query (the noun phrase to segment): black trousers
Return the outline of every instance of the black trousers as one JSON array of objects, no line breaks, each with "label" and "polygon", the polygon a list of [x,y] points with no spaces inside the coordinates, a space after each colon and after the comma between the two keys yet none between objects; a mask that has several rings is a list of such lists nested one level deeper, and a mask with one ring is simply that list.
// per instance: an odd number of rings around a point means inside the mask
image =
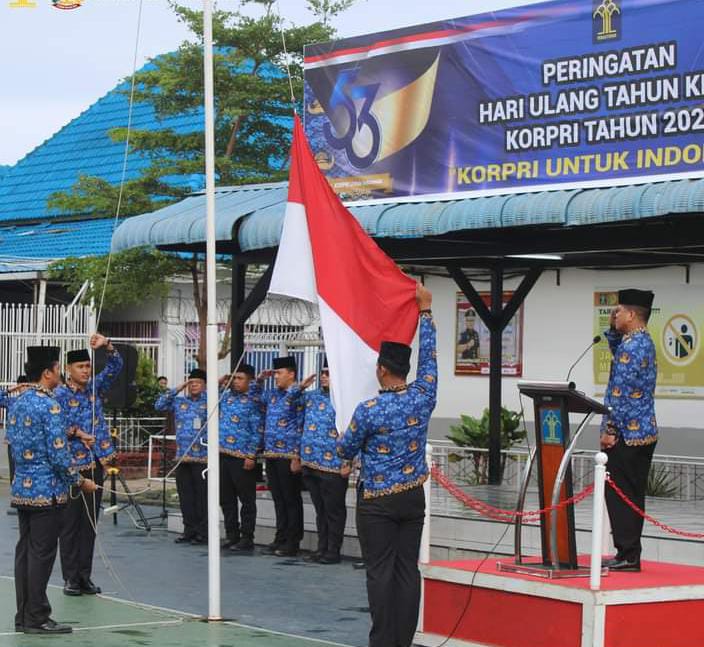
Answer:
[{"label": "black trousers", "polygon": [[50,618],[51,608],[46,592],[56,556],[61,522],[62,509],[56,506],[43,508],[18,510],[19,531],[20,535],[15,551],[15,581],[17,612],[15,616],[15,624],[25,627],[39,627]]},{"label": "black trousers", "polygon": [[[78,584],[91,578],[96,534],[93,525],[97,526],[100,514],[100,509],[103,493],[103,489],[99,489],[93,494],[82,494],[78,488],[72,488],[70,497],[67,505],[62,512],[62,526],[60,536],[60,555],[63,580]],[[97,485],[104,485],[104,471],[102,466],[99,462],[93,470],[85,470],[80,473],[86,478],[94,479]]]},{"label": "black trousers", "polygon": [[276,518],[276,531],[275,542],[290,548],[297,548],[303,537],[303,506],[301,492],[301,474],[293,474],[290,469],[291,460],[284,458],[267,458],[266,467],[268,485],[274,502]]},{"label": "black trousers", "polygon": [[[656,443],[639,446],[628,446],[620,438],[614,447],[606,451],[608,458],[607,468],[615,484],[641,509],[645,510],[645,498],[648,476]],[[606,503],[618,558],[633,561],[639,560],[641,552],[641,538],[643,527],[643,518],[633,511],[607,483],[606,490]]]},{"label": "black trousers", "polygon": [[418,558],[424,521],[425,503],[423,488],[420,486],[401,493],[360,500],[358,512],[358,529],[367,575],[367,587],[372,623],[369,639],[369,647],[411,647],[418,620],[421,586]]},{"label": "black trousers", "polygon": [[[256,520],[256,469],[244,470],[244,458],[221,454],[220,459],[220,504],[223,511],[225,527],[227,537],[237,541],[241,538],[253,540],[254,536]],[[238,500],[240,509],[238,514]]]},{"label": "black trousers", "polygon": [[201,475],[206,466],[205,464],[190,462],[185,462],[180,464],[176,471],[176,482],[184,528],[184,535],[192,539],[197,535],[207,538],[207,482]]},{"label": "black trousers", "polygon": [[309,468],[304,468],[303,479],[305,485],[309,492],[316,511],[316,522],[318,537],[317,551],[323,554],[339,556],[342,545],[347,514],[346,503],[346,494],[349,481],[338,474],[326,472]]}]

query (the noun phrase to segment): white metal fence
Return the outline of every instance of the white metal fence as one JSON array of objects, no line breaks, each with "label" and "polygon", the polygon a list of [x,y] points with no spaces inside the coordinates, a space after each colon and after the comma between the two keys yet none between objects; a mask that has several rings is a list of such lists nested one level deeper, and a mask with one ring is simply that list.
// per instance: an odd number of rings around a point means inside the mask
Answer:
[{"label": "white metal fence", "polygon": [[[654,455],[648,487],[648,495],[676,500],[704,500],[704,457],[691,457],[667,455]],[[433,439],[433,460],[437,466],[455,482],[462,486],[483,485],[487,483],[488,449],[482,448],[459,447],[447,441]],[[515,447],[501,452],[502,459],[503,487],[519,490],[529,451],[526,447]],[[579,450],[572,460],[573,485],[576,492],[592,482],[594,471],[594,455],[597,450]],[[530,488],[538,489],[537,467],[535,465],[531,474]]]},{"label": "white metal fence", "polygon": [[24,373],[24,366],[27,345],[50,345],[59,346],[63,352],[85,346],[92,316],[89,308],[84,306],[9,304],[0,304],[0,385],[5,386],[15,383],[17,376]]}]

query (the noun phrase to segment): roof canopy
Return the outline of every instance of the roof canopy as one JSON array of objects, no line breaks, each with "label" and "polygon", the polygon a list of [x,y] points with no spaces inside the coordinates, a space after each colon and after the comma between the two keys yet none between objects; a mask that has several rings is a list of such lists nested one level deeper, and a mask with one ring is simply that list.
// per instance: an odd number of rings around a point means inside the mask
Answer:
[{"label": "roof canopy", "polygon": [[[510,258],[522,254],[553,254],[562,256],[547,263],[564,266],[655,265],[704,261],[704,227],[699,217],[704,210],[704,180],[681,180],[607,188],[542,192],[438,201],[399,202],[351,205],[350,211],[375,240],[400,263],[440,266],[456,263],[466,266],[484,266],[500,260],[506,266],[530,266],[531,260]],[[271,259],[279,240],[287,198],[287,183],[218,188],[216,192],[216,234],[219,252],[236,254],[242,262],[265,262]],[[155,212],[127,219],[115,232],[111,248],[116,251],[143,245],[178,251],[204,251],[205,239],[205,194],[199,193]]]}]

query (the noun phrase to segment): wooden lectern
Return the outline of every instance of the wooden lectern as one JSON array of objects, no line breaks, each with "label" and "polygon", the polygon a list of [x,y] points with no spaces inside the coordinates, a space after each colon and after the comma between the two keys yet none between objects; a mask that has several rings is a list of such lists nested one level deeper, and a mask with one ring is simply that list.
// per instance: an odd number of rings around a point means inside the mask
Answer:
[{"label": "wooden lectern", "polygon": [[[608,409],[601,403],[576,390],[573,382],[519,382],[518,387],[521,394],[531,398],[534,402],[536,443],[525,470],[517,505],[517,512],[522,512],[533,463],[537,461],[540,509],[555,505],[573,495],[571,465],[571,459],[578,439],[594,415],[607,413]],[[533,574],[545,577],[573,577],[581,572],[578,567],[573,506],[571,504],[542,516],[540,520],[542,557],[542,562],[525,562],[521,552],[521,517],[516,519],[515,563],[499,563],[500,570]],[[570,434],[569,413],[581,414],[585,416],[574,434]]]}]

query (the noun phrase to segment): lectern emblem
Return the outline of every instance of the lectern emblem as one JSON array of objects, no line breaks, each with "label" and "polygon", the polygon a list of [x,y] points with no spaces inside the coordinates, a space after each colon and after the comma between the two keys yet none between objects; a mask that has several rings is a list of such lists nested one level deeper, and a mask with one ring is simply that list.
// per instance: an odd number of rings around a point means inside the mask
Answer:
[{"label": "lectern emblem", "polygon": [[540,408],[541,433],[543,444],[548,444],[563,445],[563,440],[562,423],[559,409],[549,408]]}]

